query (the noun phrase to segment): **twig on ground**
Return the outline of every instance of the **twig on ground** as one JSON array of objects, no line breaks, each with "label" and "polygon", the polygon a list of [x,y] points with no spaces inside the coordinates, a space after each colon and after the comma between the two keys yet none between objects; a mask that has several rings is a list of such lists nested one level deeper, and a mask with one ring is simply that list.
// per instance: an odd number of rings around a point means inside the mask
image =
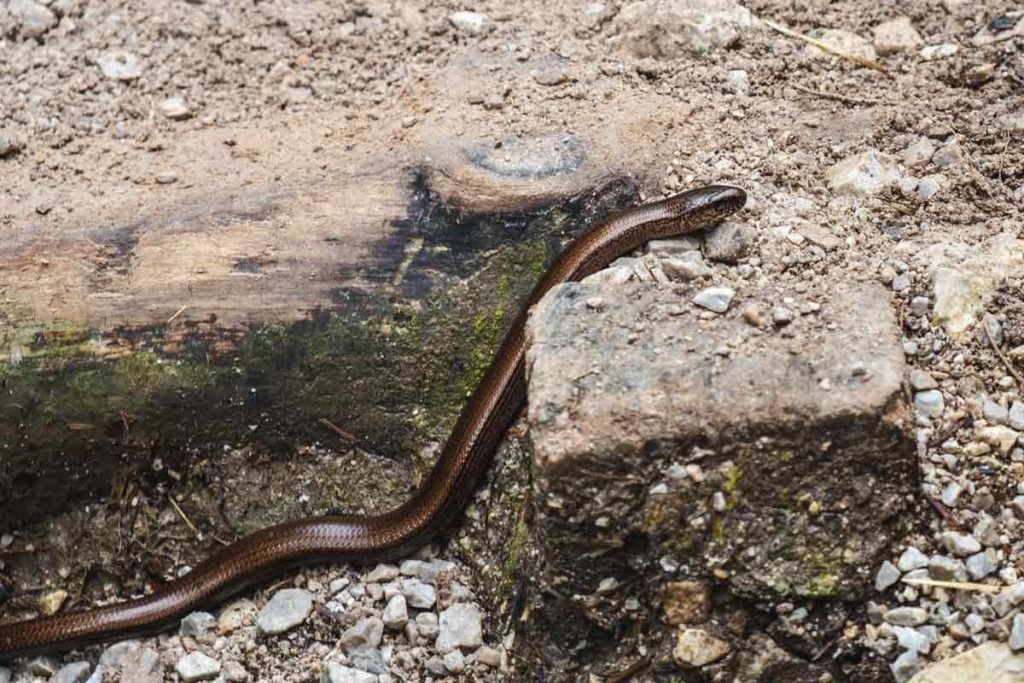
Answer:
[{"label": "twig on ground", "polygon": [[984,584],[967,582],[948,581],[936,580],[922,578],[918,579],[909,578],[905,578],[901,581],[910,585],[919,586],[930,586],[977,592],[998,593],[1002,591],[1001,587]]},{"label": "twig on ground", "polygon": [[888,100],[867,98],[857,98],[823,90],[818,90],[794,84],[790,86],[801,92],[808,94],[835,100],[850,104],[879,105],[895,105],[899,103]]},{"label": "twig on ground", "polygon": [[1024,377],[1014,368],[1012,363],[1008,357],[1004,354],[992,336],[987,325],[983,323],[981,325],[987,338],[993,349],[1005,366],[1010,375],[1015,378],[1020,385],[1020,389],[1024,392]]},{"label": "twig on ground", "polygon": [[196,536],[198,540],[203,541],[203,534],[192,522],[174,499],[173,496],[168,496],[168,499],[173,508],[186,524],[193,532]]},{"label": "twig on ground", "polygon": [[323,425],[329,428],[345,440],[351,443],[357,441],[356,437],[352,434],[342,429],[326,418],[321,417],[318,421]]},{"label": "twig on ground", "polygon": [[856,55],[846,53],[819,40],[799,33],[768,19],[761,18],[761,21],[774,30],[786,36],[803,41],[816,47],[826,52],[833,54],[862,66],[866,67],[889,76],[888,70],[876,61]]}]

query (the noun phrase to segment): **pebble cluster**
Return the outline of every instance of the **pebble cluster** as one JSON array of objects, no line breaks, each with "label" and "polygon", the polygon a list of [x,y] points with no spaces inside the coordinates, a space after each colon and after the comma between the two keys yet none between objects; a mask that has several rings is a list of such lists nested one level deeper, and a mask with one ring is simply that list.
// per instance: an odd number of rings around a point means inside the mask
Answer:
[{"label": "pebble cluster", "polygon": [[[475,680],[500,680],[508,664],[504,646],[492,647],[484,643],[484,615],[455,563],[436,556],[434,547],[427,547],[414,558],[396,564],[379,564],[363,574],[335,569],[312,570],[296,578],[291,587],[275,589],[261,605],[246,597],[223,606],[216,615],[199,611],[183,618],[177,633],[148,640],[130,640],[86,652],[84,657],[69,656],[63,661],[47,655],[30,659],[14,673],[0,666],[0,683],[27,683],[43,678],[55,683],[99,683],[112,680],[135,683],[214,681],[218,683],[244,683],[250,681],[314,681],[318,683],[390,683],[394,681],[428,681],[454,676],[467,676]],[[282,674],[281,660],[288,662]]]}]

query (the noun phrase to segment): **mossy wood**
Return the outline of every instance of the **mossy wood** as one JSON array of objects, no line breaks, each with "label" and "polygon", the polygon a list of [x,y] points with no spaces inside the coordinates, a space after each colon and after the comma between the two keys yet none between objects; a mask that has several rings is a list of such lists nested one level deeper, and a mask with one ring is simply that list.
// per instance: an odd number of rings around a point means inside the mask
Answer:
[{"label": "mossy wood", "polygon": [[0,514],[0,532],[15,529],[64,510],[76,500],[101,500],[128,478],[146,475],[156,460],[174,467],[189,458],[215,456],[225,445],[251,445],[285,455],[304,443],[339,444],[397,458],[417,457],[444,436],[529,289],[569,238],[604,213],[637,199],[633,182],[607,179],[587,189],[493,211],[471,209],[434,189],[431,170],[403,167],[368,173],[339,174],[326,180],[200,197],[193,203],[110,225],[93,225],[52,235],[29,227],[0,241]]}]

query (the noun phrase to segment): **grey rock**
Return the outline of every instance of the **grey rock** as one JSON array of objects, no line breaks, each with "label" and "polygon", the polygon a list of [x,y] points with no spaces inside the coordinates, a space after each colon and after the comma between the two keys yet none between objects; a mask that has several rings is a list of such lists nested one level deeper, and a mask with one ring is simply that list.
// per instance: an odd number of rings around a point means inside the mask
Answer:
[{"label": "grey rock", "polygon": [[926,417],[940,417],[944,409],[944,398],[942,392],[937,390],[927,390],[915,393],[914,398],[914,405],[917,411],[922,415]]},{"label": "grey rock", "polygon": [[344,666],[335,662],[329,662],[320,683],[378,683],[378,676],[364,671]]},{"label": "grey rock", "polygon": [[407,604],[404,595],[399,594],[391,598],[388,602],[382,615],[382,621],[387,628],[394,630],[403,630],[408,620]]},{"label": "grey rock", "polygon": [[402,581],[401,591],[410,606],[417,609],[430,609],[436,602],[436,591],[434,587],[423,583],[417,579],[407,579]]},{"label": "grey rock", "polygon": [[897,683],[905,683],[915,676],[921,670],[921,666],[918,652],[914,650],[906,650],[889,666]]},{"label": "grey rock", "polygon": [[963,561],[940,555],[936,555],[931,558],[928,563],[928,571],[931,578],[935,580],[951,581],[966,580],[967,576],[966,567]]},{"label": "grey rock", "polygon": [[892,285],[893,292],[902,292],[908,290],[911,286],[911,281],[909,275],[905,273],[902,273],[893,278]]},{"label": "grey rock", "polygon": [[136,647],[118,658],[123,681],[131,681],[135,683],[163,683],[164,677],[159,653],[150,647],[140,647],[136,643]]},{"label": "grey rock", "polygon": [[312,611],[313,607],[312,595],[304,590],[296,588],[279,590],[261,610],[257,618],[257,625],[260,632],[265,635],[276,635],[287,631],[304,622]]},{"label": "grey rock", "polygon": [[494,648],[484,645],[477,649],[475,653],[477,661],[491,668],[498,668],[501,664],[501,652]]},{"label": "grey rock", "polygon": [[884,561],[876,575],[875,586],[876,591],[883,591],[896,583],[900,578],[901,574],[898,568],[887,560]]},{"label": "grey rock", "polygon": [[660,258],[671,257],[686,257],[692,254],[700,255],[701,245],[701,241],[698,236],[690,234],[667,239],[651,240],[647,245],[646,249],[647,253],[654,254]]},{"label": "grey rock", "polygon": [[1014,616],[1009,638],[1007,643],[1013,651],[1018,651],[1024,648],[1024,615],[1019,613]]},{"label": "grey rock", "polygon": [[914,191],[917,196],[924,200],[929,200],[939,192],[942,188],[942,175],[927,175],[920,179]]},{"label": "grey rock", "polygon": [[141,644],[135,640],[126,640],[111,645],[105,649],[100,658],[100,664],[109,667],[116,667],[121,666],[127,656],[139,650]]},{"label": "grey rock", "polygon": [[427,660],[425,667],[430,673],[440,677],[446,675],[446,671],[441,657],[435,656]]},{"label": "grey rock", "polygon": [[22,149],[24,145],[20,138],[13,130],[6,128],[0,128],[0,159],[14,155]]},{"label": "grey rock", "polygon": [[330,595],[335,595],[345,589],[349,585],[350,581],[347,577],[339,577],[330,581],[328,590]]},{"label": "grey rock", "polygon": [[714,273],[713,269],[703,262],[699,252],[688,252],[693,256],[683,257],[677,256],[661,257],[661,264],[664,271],[671,280],[685,282],[709,277]]},{"label": "grey rock", "polygon": [[1002,592],[992,597],[992,607],[998,617],[1000,618],[1004,617],[1012,611],[1013,605],[1009,595],[1005,592]]},{"label": "grey rock", "polygon": [[[926,316],[928,314],[931,304],[929,297],[920,296],[916,296],[912,298],[910,305],[910,310],[911,314],[920,317]],[[924,388],[934,388],[932,387],[921,387]]]},{"label": "grey rock", "polygon": [[339,642],[343,650],[347,653],[366,651],[379,646],[382,639],[384,628],[384,623],[379,617],[368,617],[361,619],[343,633]]},{"label": "grey rock", "polygon": [[732,300],[735,295],[735,291],[731,288],[725,287],[711,287],[700,291],[692,299],[693,303],[701,307],[716,313],[723,313],[727,311]]},{"label": "grey rock", "polygon": [[887,611],[883,616],[884,620],[888,623],[898,626],[907,626],[914,627],[922,625],[926,623],[928,619],[928,615],[925,609],[917,607],[900,607]]},{"label": "grey rock", "polygon": [[440,614],[439,623],[439,631],[435,646],[439,652],[445,653],[456,648],[475,648],[482,645],[482,615],[478,607],[471,603],[461,603],[449,607]]},{"label": "grey rock", "polygon": [[399,576],[399,567],[389,564],[379,564],[363,579],[369,583],[384,583],[393,580]]},{"label": "grey rock", "polygon": [[559,60],[546,62],[538,68],[531,71],[531,75],[536,82],[541,85],[548,86],[558,85],[567,81],[569,77],[568,65]]},{"label": "grey rock", "polygon": [[725,221],[707,231],[705,238],[704,254],[709,260],[730,263],[735,263],[749,254],[752,241],[752,236],[746,223]]},{"label": "grey rock", "polygon": [[174,120],[183,120],[191,117],[191,111],[183,97],[179,96],[174,96],[164,99],[159,105],[160,112],[167,118]]},{"label": "grey rock", "polygon": [[430,612],[425,612],[416,616],[415,622],[417,627],[418,633],[425,638],[432,638],[436,637],[439,631],[439,623],[437,614]]},{"label": "grey rock", "polygon": [[964,488],[957,482],[950,482],[944,487],[940,496],[941,502],[948,507],[952,508],[956,506],[959,501],[960,496]]},{"label": "grey rock", "polygon": [[360,670],[379,675],[387,673],[387,667],[384,661],[382,651],[376,647],[370,649],[353,652],[348,655],[351,664]]},{"label": "grey rock", "polygon": [[459,31],[468,35],[479,35],[484,29],[487,19],[486,15],[477,12],[467,11],[458,11],[449,15],[448,19],[452,26]]},{"label": "grey rock", "polygon": [[772,309],[772,321],[777,326],[785,326],[790,324],[795,318],[795,313],[791,310],[783,306],[777,306]]},{"label": "grey rock", "polygon": [[[820,343],[799,348],[802,367],[829,367],[828,375],[793,376],[793,348],[786,333],[758,334],[758,342],[729,347],[730,340],[749,335],[749,325],[736,314],[716,318],[684,309],[681,316],[675,288],[630,288],[628,301],[620,289],[605,285],[566,284],[555,289],[538,304],[531,319],[531,405],[529,417],[539,480],[547,493],[534,503],[540,519],[561,531],[568,525],[584,533],[607,513],[581,492],[602,485],[581,477],[572,459],[598,457],[621,462],[625,457],[643,478],[658,476],[639,455],[649,444],[688,441],[691,428],[667,417],[679,411],[697,411],[705,421],[700,429],[726,430],[747,419],[756,420],[756,429],[771,432],[775,446],[764,451],[765,467],[776,468],[780,458],[790,458],[800,449],[777,445],[790,439],[776,416],[795,413],[830,426],[833,414],[880,415],[902,396],[905,368],[898,326],[893,318],[889,295],[880,285],[857,286],[857,290],[815,297],[832,311],[827,331],[812,314],[798,324],[821,330]],[[760,556],[742,564],[759,568],[742,579],[744,592],[768,595],[777,585],[793,586],[794,575],[802,571],[790,558],[769,558],[772,537],[793,534],[793,525],[776,529],[771,513],[751,509],[742,512],[744,530],[759,527],[760,540],[743,533],[746,548],[735,547],[737,535],[727,534],[728,552]],[[881,531],[877,514],[848,524],[874,551],[861,557],[878,557],[891,544],[877,545],[888,532]],[[903,481],[913,491],[904,475],[879,477],[873,465],[863,473],[876,484],[866,488],[860,476],[850,483],[870,498]],[[790,294],[777,288],[752,288],[748,297],[766,310]],[[907,473],[919,471],[910,442],[901,438],[901,460],[884,459]],[[585,307],[587,298],[600,294],[608,305],[599,314]],[[637,310],[663,312],[646,318],[644,334],[635,334]],[[826,478],[835,476],[837,459],[848,457],[831,450]],[[876,574],[879,562],[869,561],[856,570],[859,576]],[[592,579],[569,592],[591,595],[596,585]],[[713,498],[713,490],[690,493],[704,505]],[[786,465],[804,472],[823,465],[811,462]],[[601,378],[580,391],[581,374]],[[561,566],[556,570],[570,577],[579,572],[579,566]],[[877,441],[875,434],[858,435],[859,445]],[[650,558],[650,568],[659,568],[660,553]],[[709,364],[715,368],[713,381],[706,381]],[[891,454],[891,441],[876,446]],[[552,549],[552,557],[570,557],[564,552]],[[744,479],[756,488],[759,475]],[[718,350],[728,347],[731,355],[722,358]],[[760,492],[745,499],[765,499]],[[857,592],[863,591],[862,579],[857,580]]]},{"label": "grey rock", "polygon": [[902,155],[903,163],[910,168],[914,168],[926,165],[930,160],[936,149],[934,142],[929,138],[925,136],[921,136],[903,151]]},{"label": "grey rock", "polygon": [[624,5],[612,22],[610,44],[612,48],[639,58],[675,59],[681,56],[734,45],[753,25],[753,17],[749,10],[734,0],[666,0],[658,2],[632,2]]},{"label": "grey rock", "polygon": [[461,674],[466,668],[464,656],[462,654],[460,650],[456,649],[449,652],[442,657],[442,662],[446,670],[453,674]]},{"label": "grey rock", "polygon": [[19,32],[22,37],[33,38],[41,37],[58,23],[57,17],[50,9],[31,0],[9,0],[7,9],[19,27]]},{"label": "grey rock", "polygon": [[63,667],[50,679],[50,683],[82,683],[89,678],[92,668],[88,662],[82,661],[67,664]]},{"label": "grey rock", "polygon": [[895,633],[899,646],[905,650],[912,650],[926,655],[930,651],[932,643],[929,638],[924,634],[913,628],[902,626],[893,626],[893,632]]},{"label": "grey rock", "polygon": [[875,194],[889,186],[894,185],[900,180],[900,173],[894,160],[886,154],[873,150],[869,150],[838,162],[826,172],[825,177],[829,187],[834,193],[866,196]]},{"label": "grey rock", "polygon": [[948,552],[958,557],[965,557],[981,551],[981,544],[977,539],[970,535],[953,531],[949,531],[941,534],[939,541],[942,546]]},{"label": "grey rock", "polygon": [[10,670],[0,665],[0,683],[10,683],[11,679],[11,674]]},{"label": "grey rock", "polygon": [[983,399],[982,409],[983,415],[989,423],[1008,425],[1008,409],[1004,406],[988,398]]},{"label": "grey rock", "polygon": [[909,17],[902,16],[882,23],[875,27],[873,31],[873,45],[878,54],[884,56],[902,52],[912,52],[917,50],[923,43],[922,37],[914,27]]},{"label": "grey rock", "polygon": [[225,683],[246,683],[253,678],[241,663],[233,661],[229,661],[224,664],[222,670],[222,677]]},{"label": "grey rock", "polygon": [[1011,506],[1015,515],[1018,517],[1016,518],[1024,519],[1024,495],[1014,497],[1011,501]]},{"label": "grey rock", "polygon": [[990,551],[983,551],[968,557],[965,563],[969,576],[975,580],[981,580],[994,572],[997,568],[990,555]]},{"label": "grey rock", "polygon": [[54,675],[60,667],[59,661],[54,657],[46,655],[34,657],[29,660],[25,666],[26,670],[33,675],[50,677]]},{"label": "grey rock", "polygon": [[195,651],[180,658],[175,666],[175,670],[185,683],[196,681],[211,680],[217,677],[221,669],[220,662],[199,651]]},{"label": "grey rock", "polygon": [[127,81],[138,79],[143,73],[141,62],[135,54],[122,50],[113,50],[100,55],[97,59],[97,63],[105,77],[112,80]]},{"label": "grey rock", "polygon": [[960,148],[957,140],[953,138],[936,151],[931,160],[934,164],[940,168],[946,168],[954,165],[960,160],[961,156]]},{"label": "grey rock", "polygon": [[1024,431],[1024,401],[1016,400],[1011,405],[1007,417],[1009,426],[1014,429],[1020,431]]},{"label": "grey rock", "polygon": [[183,636],[198,638],[215,629],[217,625],[217,620],[212,614],[205,612],[193,612],[182,619],[180,626],[179,633]]}]

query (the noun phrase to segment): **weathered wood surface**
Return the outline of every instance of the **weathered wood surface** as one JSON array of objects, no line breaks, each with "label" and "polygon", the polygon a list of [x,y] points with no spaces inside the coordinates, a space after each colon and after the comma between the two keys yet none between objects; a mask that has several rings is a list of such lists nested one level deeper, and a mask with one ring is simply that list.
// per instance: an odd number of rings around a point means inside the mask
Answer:
[{"label": "weathered wood surface", "polygon": [[560,249],[564,239],[612,208],[637,199],[631,179],[595,176],[583,153],[584,141],[566,134],[547,134],[499,145],[480,139],[454,147],[432,167],[401,161],[252,187],[197,192],[191,200],[143,214],[70,224],[58,232],[29,225],[0,242],[0,361],[7,395],[0,412],[0,529],[14,528],[65,508],[69,500],[102,498],[117,479],[158,457],[173,465],[226,444],[255,444],[277,451],[327,438],[405,460],[443,435],[469,389],[475,384],[523,296]]}]

